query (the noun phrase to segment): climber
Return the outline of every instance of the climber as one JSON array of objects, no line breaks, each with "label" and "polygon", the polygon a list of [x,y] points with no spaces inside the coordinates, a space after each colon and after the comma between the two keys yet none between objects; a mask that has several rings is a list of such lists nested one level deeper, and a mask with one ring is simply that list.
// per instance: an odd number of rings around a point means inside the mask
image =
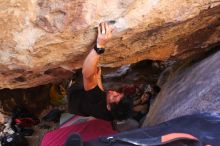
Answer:
[{"label": "climber", "polygon": [[70,113],[72,113],[84,116],[92,116],[96,118],[112,121],[113,120],[122,120],[126,119],[131,115],[132,103],[131,99],[126,93],[117,91],[105,91],[102,83],[101,76],[101,69],[98,65],[100,57],[105,51],[105,46],[108,41],[111,37],[114,27],[106,22],[102,22],[98,27],[98,34],[96,42],[94,46],[91,50],[87,56],[84,61],[82,70],[83,78],[83,88],[70,87],[68,95],[68,105]]}]

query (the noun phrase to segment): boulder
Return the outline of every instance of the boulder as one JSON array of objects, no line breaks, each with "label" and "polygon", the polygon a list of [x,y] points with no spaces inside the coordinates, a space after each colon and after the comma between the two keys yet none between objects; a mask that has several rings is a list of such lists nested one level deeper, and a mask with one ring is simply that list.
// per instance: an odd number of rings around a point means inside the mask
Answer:
[{"label": "boulder", "polygon": [[154,103],[151,107],[143,126],[150,126],[158,124],[184,115],[188,115],[196,113],[209,113],[214,114],[220,112],[220,89],[219,91],[220,83],[220,60],[219,62],[220,54],[220,50],[218,52],[199,62],[189,66],[187,68],[182,66],[175,68],[173,72],[172,69],[169,69],[170,74],[169,75],[166,82],[161,86],[161,91],[156,98]]},{"label": "boulder", "polygon": [[83,60],[88,53],[95,40],[97,33],[97,27],[100,22],[114,20],[116,30],[111,41],[107,44],[106,53],[102,56],[101,61],[102,66],[114,67],[137,62],[145,59],[156,60],[165,60],[170,58],[181,59],[194,56],[206,51],[213,45],[219,42],[220,38],[219,34],[220,30],[220,2],[216,0],[153,0],[6,0],[0,0],[0,68],[0,88],[27,88],[58,81],[70,77],[74,70],[82,67]]}]

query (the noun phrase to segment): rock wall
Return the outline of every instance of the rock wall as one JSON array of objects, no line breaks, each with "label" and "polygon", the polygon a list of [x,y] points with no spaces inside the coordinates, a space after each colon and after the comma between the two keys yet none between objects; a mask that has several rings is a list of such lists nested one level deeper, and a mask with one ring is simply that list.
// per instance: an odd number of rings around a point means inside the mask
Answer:
[{"label": "rock wall", "polygon": [[117,31],[113,36],[112,40],[107,46],[107,50],[101,61],[103,66],[114,67],[137,62],[144,59],[159,60],[165,60],[172,57],[179,59],[185,58],[208,50],[210,46],[214,45],[219,42],[220,38],[220,2],[216,0],[122,0],[33,0],[0,0],[0,68],[0,88],[26,88],[40,85],[70,77],[73,70],[81,67],[84,58],[89,51],[93,42],[95,41],[97,25],[102,21],[115,20],[116,22],[115,26]]},{"label": "rock wall", "polygon": [[162,86],[162,90],[156,98],[155,102],[152,107],[151,107],[144,124],[144,126],[155,125],[168,120],[185,115],[196,113],[206,112],[214,114],[220,112],[220,89],[219,91],[220,83],[220,50],[218,52],[211,56],[185,69],[176,68],[176,72],[171,72],[170,76],[167,82]]}]

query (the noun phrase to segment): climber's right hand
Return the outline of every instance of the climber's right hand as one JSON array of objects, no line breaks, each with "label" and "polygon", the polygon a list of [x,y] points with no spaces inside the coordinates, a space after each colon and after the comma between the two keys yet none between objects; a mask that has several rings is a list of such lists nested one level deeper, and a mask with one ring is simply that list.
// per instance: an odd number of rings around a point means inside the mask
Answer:
[{"label": "climber's right hand", "polygon": [[98,30],[97,43],[97,47],[100,48],[105,48],[106,45],[109,39],[111,39],[113,30],[114,30],[113,26],[108,24],[107,22],[103,22],[99,24]]}]

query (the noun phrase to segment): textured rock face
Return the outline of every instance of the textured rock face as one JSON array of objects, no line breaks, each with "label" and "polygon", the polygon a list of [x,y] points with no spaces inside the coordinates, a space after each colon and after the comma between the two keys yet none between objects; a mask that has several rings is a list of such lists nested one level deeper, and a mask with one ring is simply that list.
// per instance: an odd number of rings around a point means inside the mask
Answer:
[{"label": "textured rock face", "polygon": [[216,0],[124,0],[35,0],[0,0],[0,67],[0,88],[25,88],[53,82],[70,76],[72,70],[82,67],[82,62],[85,56],[89,51],[93,42],[95,41],[96,33],[96,27],[101,21],[116,20],[116,31],[111,42],[108,43],[107,50],[101,61],[103,66],[120,66],[124,64],[134,63],[143,59],[164,60],[173,57],[182,59],[205,51],[212,45],[218,43],[220,39],[220,2]]},{"label": "textured rock face", "polygon": [[220,112],[220,89],[219,91],[220,83],[220,60],[219,62],[220,54],[219,50],[217,53],[204,60],[199,63],[195,64],[188,68],[182,71],[178,71],[174,74],[168,79],[169,81],[162,86],[162,90],[159,94],[150,110],[150,111],[143,126],[149,125],[153,125],[181,116],[195,113],[206,112],[214,114]]}]

